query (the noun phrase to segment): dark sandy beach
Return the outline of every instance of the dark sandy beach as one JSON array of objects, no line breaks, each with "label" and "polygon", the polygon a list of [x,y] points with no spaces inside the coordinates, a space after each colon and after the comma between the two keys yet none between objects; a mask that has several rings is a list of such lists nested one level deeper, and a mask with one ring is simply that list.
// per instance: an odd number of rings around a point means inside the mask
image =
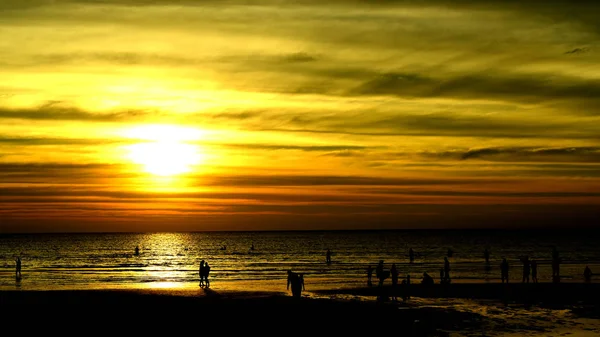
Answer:
[{"label": "dark sandy beach", "polygon": [[[405,336],[445,336],[457,334],[464,336],[499,335],[503,332],[515,331],[538,332],[544,328],[528,329],[526,321],[522,326],[503,327],[501,322],[492,320],[484,315],[452,306],[423,306],[416,298],[460,298],[472,300],[483,299],[500,302],[507,300],[514,304],[527,302],[534,305],[552,304],[556,308],[573,311],[573,315],[581,315],[588,318],[597,318],[600,284],[546,284],[528,285],[516,284],[507,286],[500,284],[456,284],[445,287],[437,285],[425,288],[415,284],[411,289],[411,298],[407,303],[390,301],[380,302],[374,300],[377,294],[377,288],[364,288],[321,291],[299,299],[280,293],[253,291],[222,291],[206,289],[188,290],[162,289],[28,291],[18,290],[0,292],[0,301],[3,317],[9,321],[16,319],[32,322],[25,325],[28,331],[60,331],[61,327],[56,325],[39,325],[35,323],[43,321],[58,322],[67,321],[76,324],[92,324],[100,329],[118,329],[129,332],[152,332],[156,329],[182,329],[182,324],[188,326],[195,335],[199,322],[206,322],[209,332],[226,334],[244,332],[299,335],[330,333],[340,334],[373,333],[389,333]],[[489,304],[497,310],[503,311],[502,304]],[[528,293],[536,296],[521,297]]]}]

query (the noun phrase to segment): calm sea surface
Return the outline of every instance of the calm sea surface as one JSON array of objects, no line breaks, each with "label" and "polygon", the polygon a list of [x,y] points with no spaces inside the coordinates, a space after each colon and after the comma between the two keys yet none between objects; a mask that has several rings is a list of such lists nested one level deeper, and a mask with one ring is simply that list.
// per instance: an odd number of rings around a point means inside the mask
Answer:
[{"label": "calm sea surface", "polygon": [[[328,288],[365,285],[366,281],[366,268],[370,263],[374,267],[381,258],[388,269],[395,262],[402,277],[408,273],[417,281],[425,270],[437,280],[448,248],[454,250],[454,256],[450,258],[453,282],[499,282],[499,264],[502,257],[506,257],[511,265],[510,278],[520,282],[522,266],[518,256],[528,255],[538,261],[538,277],[542,283],[550,281],[550,262],[552,246],[557,246],[563,260],[561,272],[563,282],[583,282],[583,269],[588,264],[593,272],[600,273],[600,236],[593,231],[519,231],[415,230],[409,231],[351,231],[155,233],[65,234],[0,234],[0,289],[67,289],[172,286],[197,286],[199,261],[204,258],[211,266],[211,280],[213,287],[233,281],[274,282],[285,285],[286,269],[304,273],[308,284]],[[22,258],[22,279],[18,282],[15,277],[15,258],[19,254]],[[483,252],[486,246],[491,251],[490,266],[486,268]],[[325,264],[325,254],[328,247],[332,252],[332,264]],[[408,250],[412,247],[416,254],[414,263],[409,263]],[[134,255],[136,245],[140,247],[140,255]],[[593,282],[600,281],[596,275]],[[253,243],[255,250],[249,250]]]}]

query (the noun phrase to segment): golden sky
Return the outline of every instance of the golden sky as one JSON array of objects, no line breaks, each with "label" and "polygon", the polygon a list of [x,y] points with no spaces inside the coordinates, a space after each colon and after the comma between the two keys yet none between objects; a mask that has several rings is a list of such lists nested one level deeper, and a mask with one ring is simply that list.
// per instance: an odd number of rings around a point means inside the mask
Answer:
[{"label": "golden sky", "polygon": [[195,0],[1,0],[0,9],[0,232],[97,231],[155,231],[385,228],[598,226],[600,221],[600,2],[582,1],[372,0],[225,1]]}]

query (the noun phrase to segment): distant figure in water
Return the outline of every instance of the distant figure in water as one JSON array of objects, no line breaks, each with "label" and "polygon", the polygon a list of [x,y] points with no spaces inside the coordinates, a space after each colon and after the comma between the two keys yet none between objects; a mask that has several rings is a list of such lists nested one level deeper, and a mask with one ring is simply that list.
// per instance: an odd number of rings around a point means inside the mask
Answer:
[{"label": "distant figure in water", "polygon": [[444,282],[449,284],[451,279],[450,276],[450,265],[449,261],[447,257],[444,257]]},{"label": "distant figure in water", "polygon": [[522,283],[526,283],[525,282],[529,283],[530,279],[530,264],[529,257],[527,256],[525,256],[520,259],[523,264],[523,274]]},{"label": "distant figure in water", "polygon": [[373,268],[370,264],[367,269],[367,285],[368,287],[372,287],[372,280]]},{"label": "distant figure in water", "polygon": [[433,285],[434,283],[434,279],[426,272],[423,273],[423,277],[421,283],[421,284],[426,285]]},{"label": "distant figure in water", "polygon": [[531,267],[531,271],[532,281],[534,283],[538,283],[537,272],[537,263],[533,258],[530,263]]},{"label": "distant figure in water", "polygon": [[409,259],[410,263],[413,263],[414,262],[414,258],[415,256],[414,252],[412,248],[410,248],[409,251]]},{"label": "distant figure in water", "polygon": [[397,290],[398,282],[398,271],[395,264],[393,262],[390,272],[392,283],[392,294],[391,299],[395,301],[397,300],[397,294],[398,288]]},{"label": "distant figure in water", "polygon": [[490,253],[487,247],[486,247],[484,251],[484,257],[486,264],[489,264],[489,261]]},{"label": "distant figure in water", "polygon": [[331,253],[330,249],[327,249],[326,254],[326,262],[327,264],[331,264]]},{"label": "distant figure in water", "polygon": [[552,256],[552,280],[555,284],[560,282],[560,265],[561,259],[559,255],[559,253],[556,247],[553,247]]},{"label": "distant figure in water", "polygon": [[453,257],[454,251],[450,248],[448,248],[447,253],[447,257]]},{"label": "distant figure in water", "polygon": [[302,297],[301,296],[303,279],[301,279],[299,274],[295,273],[288,269],[287,274],[288,274],[287,281],[287,289],[289,290],[291,284],[291,289],[293,297],[298,298]]},{"label": "distant figure in water", "polygon": [[22,266],[21,257],[19,256],[17,256],[15,260],[16,264],[16,269],[15,274],[16,272],[15,276],[17,280],[20,280],[22,276],[21,270]]},{"label": "distant figure in water", "polygon": [[252,244],[250,248],[251,251],[254,251],[255,247],[253,243]]},{"label": "distant figure in water", "polygon": [[501,277],[502,283],[509,283],[509,265],[505,257],[503,260],[500,266],[501,272]]},{"label": "distant figure in water", "polygon": [[591,283],[592,272],[588,265],[586,266],[583,273],[584,277],[585,283]]},{"label": "distant figure in water", "polygon": [[139,256],[139,246],[136,246],[135,249],[134,255],[137,256]]}]

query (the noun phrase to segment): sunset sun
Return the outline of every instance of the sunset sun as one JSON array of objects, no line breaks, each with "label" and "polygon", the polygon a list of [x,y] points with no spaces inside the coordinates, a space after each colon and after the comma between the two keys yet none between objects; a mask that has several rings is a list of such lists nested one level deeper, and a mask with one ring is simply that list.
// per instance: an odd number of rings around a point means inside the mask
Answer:
[{"label": "sunset sun", "polygon": [[170,176],[187,173],[193,170],[193,166],[198,164],[201,160],[201,155],[196,145],[186,143],[186,141],[197,139],[197,134],[192,130],[184,128],[168,126],[146,126],[130,130],[126,133],[130,136],[146,141],[128,146],[128,158],[133,162],[142,166],[145,172],[159,176]]}]

